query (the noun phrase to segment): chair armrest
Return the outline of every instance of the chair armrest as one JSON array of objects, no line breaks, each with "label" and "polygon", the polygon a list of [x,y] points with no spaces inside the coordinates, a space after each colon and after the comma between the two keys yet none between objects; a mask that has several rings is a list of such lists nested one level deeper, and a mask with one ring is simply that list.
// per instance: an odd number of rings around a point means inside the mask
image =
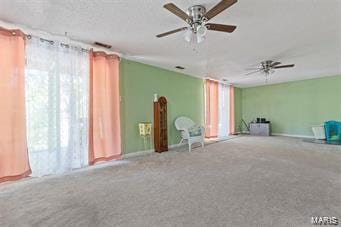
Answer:
[{"label": "chair armrest", "polygon": [[205,128],[202,126],[200,126],[201,130],[202,137],[205,137]]},{"label": "chair armrest", "polygon": [[188,138],[190,138],[190,134],[188,130],[189,129],[183,128],[181,129],[187,137]]}]

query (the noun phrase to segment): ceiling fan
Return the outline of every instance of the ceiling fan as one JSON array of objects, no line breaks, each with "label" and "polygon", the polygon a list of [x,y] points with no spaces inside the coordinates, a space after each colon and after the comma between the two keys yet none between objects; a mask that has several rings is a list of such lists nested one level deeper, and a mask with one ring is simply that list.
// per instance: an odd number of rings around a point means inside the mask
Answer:
[{"label": "ceiling fan", "polygon": [[260,67],[258,68],[252,68],[248,70],[256,70],[251,72],[250,72],[244,75],[248,75],[261,72],[265,74],[267,76],[275,72],[275,69],[288,68],[294,67],[295,65],[296,64],[280,65],[283,63],[279,62],[270,60],[267,60],[260,63]]},{"label": "ceiling fan", "polygon": [[205,7],[201,5],[196,5],[189,7],[186,13],[172,3],[165,4],[164,8],[168,10],[186,22],[189,26],[180,28],[163,33],[157,35],[155,36],[159,38],[182,31],[186,31],[184,37],[187,42],[193,42],[200,43],[205,40],[205,36],[207,32],[207,30],[211,30],[215,31],[232,33],[236,28],[236,26],[222,24],[206,23],[211,19],[237,2],[237,0],[221,0],[218,4],[208,11],[207,12]]}]

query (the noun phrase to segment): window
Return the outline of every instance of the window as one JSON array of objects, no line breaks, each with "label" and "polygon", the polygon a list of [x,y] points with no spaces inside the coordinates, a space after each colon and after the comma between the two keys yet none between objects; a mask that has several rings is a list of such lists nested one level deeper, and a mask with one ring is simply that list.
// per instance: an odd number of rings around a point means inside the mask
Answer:
[{"label": "window", "polygon": [[88,141],[87,137],[88,113],[88,91],[89,69],[89,54],[80,49],[64,46],[57,42],[52,43],[33,38],[27,41],[26,52],[26,98],[27,128],[28,146],[30,162],[32,170],[32,175],[44,175],[63,172],[84,166],[88,164]]}]

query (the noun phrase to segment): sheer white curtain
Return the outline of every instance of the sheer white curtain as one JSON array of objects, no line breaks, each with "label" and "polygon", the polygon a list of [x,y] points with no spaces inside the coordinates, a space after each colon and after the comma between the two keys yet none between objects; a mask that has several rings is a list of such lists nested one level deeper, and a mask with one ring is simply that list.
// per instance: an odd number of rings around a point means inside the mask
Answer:
[{"label": "sheer white curtain", "polygon": [[32,171],[32,175],[37,176],[67,172],[73,169],[88,165],[88,92],[89,70],[89,57],[88,53],[80,49],[64,45],[58,42],[52,42],[44,41],[34,38],[27,40],[26,49],[26,102],[29,158]]},{"label": "sheer white curtain", "polygon": [[219,83],[218,88],[218,94],[219,110],[218,112],[219,116],[218,133],[218,137],[221,138],[227,137],[229,134],[229,86],[225,84],[221,83]]}]

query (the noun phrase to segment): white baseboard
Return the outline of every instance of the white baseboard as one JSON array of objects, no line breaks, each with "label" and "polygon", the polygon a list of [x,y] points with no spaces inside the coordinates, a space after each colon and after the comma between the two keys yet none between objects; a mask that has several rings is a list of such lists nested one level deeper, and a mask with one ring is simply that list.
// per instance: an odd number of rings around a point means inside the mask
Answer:
[{"label": "white baseboard", "polygon": [[125,154],[122,155],[122,158],[125,159],[133,157],[145,155],[150,154],[154,152],[154,149],[148,149],[150,150],[146,150],[140,151],[132,152]]},{"label": "white baseboard", "polygon": [[[276,136],[294,137],[295,138],[306,138],[313,139],[315,138],[312,134],[311,136],[305,135],[292,134],[280,133],[271,133],[271,135]],[[240,133],[245,134],[249,134],[249,131],[243,131]]]},{"label": "white baseboard", "polygon": [[251,132],[247,131],[242,131],[239,133],[244,134],[249,134]]},{"label": "white baseboard", "polygon": [[277,133],[272,133],[272,135],[277,136],[293,137],[298,138],[305,138],[314,139],[314,136],[302,135],[293,134]]},{"label": "white baseboard", "polygon": [[[144,150],[132,152],[125,154],[122,155],[122,158],[125,159],[133,157],[141,156],[154,153],[154,148],[148,150]],[[167,147],[171,149],[174,148],[179,144],[171,144],[173,145],[170,145]]]},{"label": "white baseboard", "polygon": [[[312,134],[311,136],[305,135],[292,134],[280,133],[271,133],[271,135],[278,136],[292,137],[299,138],[315,138]],[[243,131],[239,133],[245,134],[249,134],[251,132],[247,131]]]}]

